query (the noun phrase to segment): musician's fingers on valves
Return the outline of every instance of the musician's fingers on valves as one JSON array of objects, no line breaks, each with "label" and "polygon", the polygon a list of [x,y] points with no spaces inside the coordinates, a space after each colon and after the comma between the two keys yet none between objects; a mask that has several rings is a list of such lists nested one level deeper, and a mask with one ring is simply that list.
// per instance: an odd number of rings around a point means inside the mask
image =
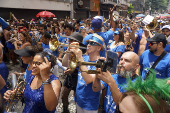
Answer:
[{"label": "musician's fingers on valves", "polygon": [[16,90],[11,91],[13,90],[7,90],[4,94],[3,98],[7,101],[9,101],[9,100],[11,96],[15,91]]}]

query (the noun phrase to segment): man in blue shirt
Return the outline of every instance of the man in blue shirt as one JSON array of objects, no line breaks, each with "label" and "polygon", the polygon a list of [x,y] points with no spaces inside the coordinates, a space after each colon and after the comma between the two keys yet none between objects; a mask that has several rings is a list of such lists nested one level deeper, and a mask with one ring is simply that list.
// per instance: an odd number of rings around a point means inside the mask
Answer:
[{"label": "man in blue shirt", "polygon": [[[102,25],[104,18],[101,16],[97,16],[93,17],[92,22],[92,26],[94,29],[94,33],[95,33],[102,37],[103,38],[105,43],[104,42],[104,47],[106,48],[110,39],[111,41],[113,38],[113,34],[115,27],[115,22],[114,22],[112,14],[114,9],[115,9],[116,6],[114,6],[114,8],[110,10],[109,14],[110,14],[111,25],[111,29],[104,33],[105,32],[101,32]],[[91,39],[93,34],[89,34],[91,35],[88,35],[84,38],[83,43],[85,45],[87,45],[87,42],[86,41],[90,39],[90,37]],[[100,51],[100,55],[104,57],[105,57],[105,51],[101,52]]]},{"label": "man in blue shirt", "polygon": [[[150,43],[149,44],[150,50],[148,50],[144,51],[142,55],[140,57],[140,69],[141,67],[140,71],[143,78],[145,79],[147,72],[148,74],[148,69],[146,68],[151,68],[154,63],[158,58],[164,51],[165,45],[166,47],[167,41],[165,35],[164,35],[160,33],[156,34],[155,35],[153,38],[149,39],[146,40]],[[170,77],[170,55],[168,52],[158,63],[155,68],[156,73],[156,77],[159,78],[163,79],[166,78]]]},{"label": "man in blue shirt", "polygon": [[166,25],[162,27],[162,34],[164,34],[166,36],[167,40],[167,44],[165,48],[164,49],[165,51],[170,52],[170,26],[168,25]]},{"label": "man in blue shirt", "polygon": [[[126,78],[130,76],[133,81],[136,76],[137,76],[135,71],[139,66],[139,58],[137,54],[133,52],[125,52],[122,56],[119,62],[120,67],[119,68],[117,74],[112,74],[109,71],[105,72],[101,72],[100,74],[96,75],[94,80],[93,81],[93,85],[92,87],[93,91],[97,92],[103,89],[106,89],[104,104],[104,107],[105,113],[114,113],[115,109],[116,109],[116,105],[118,104],[119,99],[121,96],[124,91],[125,93],[124,87],[126,83]],[[98,69],[99,71],[102,69]]]},{"label": "man in blue shirt", "polygon": [[147,29],[146,28],[144,24],[142,24],[141,28],[143,29],[141,29],[136,33],[137,26],[136,28],[135,24],[132,28],[131,37],[132,41],[133,39],[133,44],[134,52],[140,56],[144,51],[148,49],[148,44],[146,40],[147,38],[148,40],[151,36],[152,38],[152,36],[151,32]]},{"label": "man in blue shirt", "polygon": [[51,53],[55,56],[57,57],[58,51],[57,50],[55,51],[50,50],[49,45],[49,43],[51,36],[49,33],[45,33],[41,36],[42,42],[37,43],[41,45],[42,45],[43,49],[43,51],[50,53]]},{"label": "man in blue shirt", "polygon": [[[92,70],[96,70],[96,68],[97,67],[93,66],[80,65],[79,68],[81,71],[78,72],[78,78],[76,90],[75,98],[77,109],[77,113],[97,113],[98,108],[100,100],[100,91],[96,92],[93,92],[92,87],[92,83],[95,76],[95,74],[89,74],[84,71]],[[83,61],[88,62],[96,62],[100,57],[100,56],[99,52],[104,50],[103,43],[104,45],[104,39],[100,36],[96,34],[93,34],[92,38],[88,40],[87,51],[88,56],[82,56],[82,52],[79,48],[71,49],[70,50],[72,53],[73,51],[77,58],[77,60],[83,62]]]}]

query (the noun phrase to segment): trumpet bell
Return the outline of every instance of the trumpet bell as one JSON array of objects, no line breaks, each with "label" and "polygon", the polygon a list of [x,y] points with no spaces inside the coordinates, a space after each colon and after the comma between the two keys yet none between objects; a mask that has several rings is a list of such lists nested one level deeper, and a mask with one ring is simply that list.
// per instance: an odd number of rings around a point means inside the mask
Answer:
[{"label": "trumpet bell", "polygon": [[146,28],[149,30],[154,30],[158,25],[158,23],[156,19],[153,19],[153,20],[150,24],[146,25]]},{"label": "trumpet bell", "polygon": [[52,37],[49,42],[49,46],[50,50],[55,51],[56,51],[59,45],[59,42],[57,38],[53,39]]},{"label": "trumpet bell", "polygon": [[71,54],[70,56],[69,67],[72,71],[74,71],[78,65],[77,58],[76,60],[76,55],[75,54]]}]

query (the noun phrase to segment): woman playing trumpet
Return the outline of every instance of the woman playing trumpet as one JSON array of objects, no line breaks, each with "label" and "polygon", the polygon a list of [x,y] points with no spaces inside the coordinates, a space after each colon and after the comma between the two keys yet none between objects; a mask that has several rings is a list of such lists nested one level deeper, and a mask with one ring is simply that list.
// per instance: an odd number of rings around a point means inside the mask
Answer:
[{"label": "woman playing trumpet", "polygon": [[[56,109],[58,102],[61,86],[61,84],[59,80],[55,75],[50,72],[50,69],[56,64],[56,60],[55,56],[49,54],[45,52],[41,52],[41,53],[36,54],[34,58],[32,63],[33,67],[32,69],[32,73],[23,93],[25,101],[25,106],[23,112],[24,113],[54,113]],[[9,100],[10,98],[11,93],[15,92],[13,91],[8,90],[4,95],[4,99]]]},{"label": "woman playing trumpet", "polygon": [[[31,46],[32,42],[32,40],[28,33],[25,31],[21,31],[18,35],[18,36],[19,40],[22,40],[20,41],[18,41],[18,39],[14,38],[17,40],[15,42],[13,42],[15,47],[15,50],[22,49],[23,49],[27,46]],[[21,58],[20,61],[21,72],[25,72],[26,68],[27,68],[27,64],[24,64]],[[18,43],[22,44],[20,45],[22,46],[18,46]]]}]

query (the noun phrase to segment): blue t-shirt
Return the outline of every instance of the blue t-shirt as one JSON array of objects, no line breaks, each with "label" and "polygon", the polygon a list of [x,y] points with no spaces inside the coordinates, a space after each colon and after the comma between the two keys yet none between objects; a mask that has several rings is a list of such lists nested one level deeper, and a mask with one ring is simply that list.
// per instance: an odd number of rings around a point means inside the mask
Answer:
[{"label": "blue t-shirt", "polygon": [[[106,46],[107,47],[109,40],[112,40],[113,38],[113,31],[111,30],[108,31],[104,33],[102,32],[96,32],[97,34],[103,38]],[[93,34],[92,34],[85,36],[85,38],[83,40],[83,44],[86,45],[87,45],[87,42],[86,41],[92,38]],[[100,51],[100,56],[105,57],[106,57],[105,52],[106,51]]]},{"label": "blue t-shirt", "polygon": [[[5,81],[7,85],[7,80],[9,73],[8,69],[5,63],[3,62],[1,63],[0,64],[0,74]],[[6,86],[6,84],[0,91],[1,95],[3,96],[6,91],[8,90]]]},{"label": "blue t-shirt", "polygon": [[4,19],[0,17],[0,22],[3,30],[9,26]]},{"label": "blue t-shirt", "polygon": [[115,31],[122,30],[120,28],[116,28]]},{"label": "blue t-shirt", "polygon": [[[122,53],[118,58],[118,62],[119,62],[122,55],[125,51],[125,45],[119,45],[113,48],[111,48],[109,49],[114,52],[122,52]],[[110,45],[110,47],[111,47],[111,46],[113,43],[113,41]]]},{"label": "blue t-shirt", "polygon": [[[115,113],[114,112],[116,108],[116,105],[114,101],[113,102],[113,98],[109,87],[108,84],[104,83],[106,82],[101,81],[101,83],[102,83],[106,90],[104,101],[104,109],[106,113]],[[125,85],[126,83],[126,78],[124,78],[120,76],[117,74],[112,74],[112,76],[116,83],[121,93],[125,92],[127,91],[123,88],[127,86]],[[131,80],[133,81],[136,79]],[[109,109],[109,112],[108,111]]]},{"label": "blue t-shirt", "polygon": [[26,84],[28,83],[30,76],[32,72],[32,70],[28,70],[29,66],[30,65],[28,65],[24,75],[24,77]]},{"label": "blue t-shirt", "polygon": [[[92,87],[92,83],[88,84],[87,85],[83,78],[80,71],[78,73],[78,78],[77,85],[76,89],[75,100],[80,107],[86,110],[97,110],[99,106],[100,98],[100,91],[98,92],[93,92]],[[87,69],[90,70],[96,70],[96,67],[94,66],[87,66]],[[83,56],[84,61],[89,62],[89,56]],[[93,62],[97,62],[95,61],[90,61]]]},{"label": "blue t-shirt", "polygon": [[167,44],[165,48],[163,49],[167,52],[170,52],[170,44]]},{"label": "blue t-shirt", "polygon": [[[66,44],[69,44],[69,38],[64,37],[60,36],[59,38],[59,42]],[[64,51],[67,50],[68,47],[61,46],[61,47],[60,51]]]},{"label": "blue t-shirt", "polygon": [[[149,51],[151,50],[147,50],[145,51],[144,51],[140,57],[140,63],[139,63],[141,67],[141,71],[140,69],[142,76],[143,80],[145,78],[148,71],[149,70],[145,68],[151,68],[154,63],[159,56],[155,56],[152,52]],[[170,77],[170,55],[168,52],[159,62],[156,66],[155,69],[156,73],[156,77],[159,78],[163,79],[166,78]]]},{"label": "blue t-shirt", "polygon": [[48,52],[46,53],[51,53],[55,56],[57,56],[58,50],[54,51],[50,50],[49,45],[50,44],[47,45],[42,43],[43,51]]},{"label": "blue t-shirt", "polygon": [[[133,40],[132,45],[134,49],[133,53],[134,51],[137,55],[138,54],[140,43],[141,37],[142,39],[143,30],[141,29],[136,33],[138,36],[136,40]],[[149,43],[147,41],[146,45],[145,50],[149,49]],[[150,38],[149,36],[148,39]]]}]

